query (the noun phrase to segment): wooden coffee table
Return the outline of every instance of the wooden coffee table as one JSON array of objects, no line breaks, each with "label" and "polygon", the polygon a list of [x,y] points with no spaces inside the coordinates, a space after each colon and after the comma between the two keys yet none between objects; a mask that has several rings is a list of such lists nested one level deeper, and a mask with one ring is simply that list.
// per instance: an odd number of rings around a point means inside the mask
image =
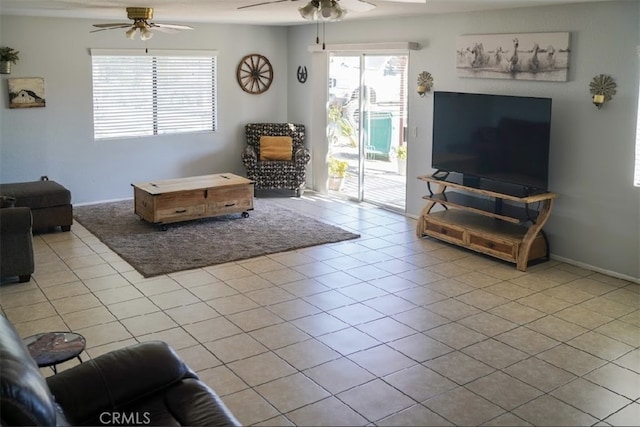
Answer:
[{"label": "wooden coffee table", "polygon": [[249,216],[248,211],[253,210],[254,182],[248,179],[229,173],[218,174],[163,180],[134,184],[134,204],[135,213],[148,222],[161,225],[166,230],[165,224],[228,214],[240,213],[244,218]]}]

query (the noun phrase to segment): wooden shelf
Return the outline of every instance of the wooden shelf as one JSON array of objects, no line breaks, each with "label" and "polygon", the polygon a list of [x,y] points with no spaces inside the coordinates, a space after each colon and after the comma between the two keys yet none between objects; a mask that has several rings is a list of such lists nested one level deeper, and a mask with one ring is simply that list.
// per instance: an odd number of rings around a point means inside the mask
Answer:
[{"label": "wooden shelf", "polygon": [[[420,215],[416,230],[419,237],[428,236],[515,263],[519,270],[525,271],[529,261],[549,257],[548,243],[541,229],[548,219],[556,194],[550,192],[520,196],[512,194],[501,193],[491,189],[470,187],[459,183],[434,178],[430,176],[421,176],[417,178],[428,183],[430,194],[423,197],[427,202]],[[432,211],[436,205],[447,207],[444,211]],[[533,203],[537,203],[536,210],[529,207]],[[436,185],[435,192],[431,187],[431,183]],[[449,187],[458,191],[447,191]]]},{"label": "wooden shelf", "polygon": [[485,195],[491,197],[499,198],[505,200],[509,200],[520,203],[534,203],[557,197],[555,193],[548,192],[521,196],[504,193],[499,192],[487,189],[470,187],[457,182],[438,179],[428,175],[418,176],[418,179],[429,183],[441,185],[448,187],[460,189],[468,192],[472,192]]},{"label": "wooden shelf", "polygon": [[435,221],[459,226],[480,234],[487,235],[491,235],[506,241],[511,241],[518,244],[524,237],[529,227],[517,225],[512,223],[494,219],[484,216],[475,214],[474,212],[458,209],[448,209],[450,210],[434,212],[430,214],[431,218]]},{"label": "wooden shelf", "polygon": [[471,195],[452,191],[436,194],[429,196],[423,196],[423,199],[435,202],[444,206],[468,210],[486,216],[503,220],[512,223],[521,224],[535,219],[538,215],[538,211],[507,204],[502,204],[499,212],[496,212],[496,200],[492,199],[482,198]]}]

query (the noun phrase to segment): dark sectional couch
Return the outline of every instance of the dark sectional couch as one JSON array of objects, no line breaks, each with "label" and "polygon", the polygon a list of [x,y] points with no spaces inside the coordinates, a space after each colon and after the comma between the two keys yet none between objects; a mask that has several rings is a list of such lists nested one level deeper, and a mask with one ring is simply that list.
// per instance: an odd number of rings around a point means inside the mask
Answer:
[{"label": "dark sectional couch", "polygon": [[43,180],[27,182],[7,183],[0,184],[0,196],[6,199],[9,198],[15,199],[13,203],[15,207],[27,207],[31,209],[33,220],[33,231],[47,231],[56,227],[61,227],[62,231],[69,231],[73,221],[72,213],[71,192],[66,188],[57,182],[46,179]]}]

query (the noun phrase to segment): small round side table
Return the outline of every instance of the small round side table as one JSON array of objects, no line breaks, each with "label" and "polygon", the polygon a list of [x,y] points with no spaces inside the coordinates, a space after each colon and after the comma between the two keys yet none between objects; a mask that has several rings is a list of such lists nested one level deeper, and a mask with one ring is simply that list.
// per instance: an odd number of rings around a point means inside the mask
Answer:
[{"label": "small round side table", "polygon": [[56,365],[67,361],[76,358],[82,363],[80,355],[85,349],[86,341],[82,335],[71,332],[47,332],[38,334],[25,338],[24,342],[31,355],[39,367],[51,367],[54,373],[57,373]]}]

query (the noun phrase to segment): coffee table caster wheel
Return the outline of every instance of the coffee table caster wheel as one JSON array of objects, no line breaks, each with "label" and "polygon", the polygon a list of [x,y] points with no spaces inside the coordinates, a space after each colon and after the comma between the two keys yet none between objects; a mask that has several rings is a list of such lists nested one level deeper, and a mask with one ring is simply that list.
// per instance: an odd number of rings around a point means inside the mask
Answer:
[{"label": "coffee table caster wheel", "polygon": [[242,216],[243,218],[247,218],[249,217],[249,213],[245,211],[246,212],[242,212]]},{"label": "coffee table caster wheel", "polygon": [[160,229],[163,231],[167,231],[168,229],[167,225],[164,225],[164,224],[160,226]]}]

